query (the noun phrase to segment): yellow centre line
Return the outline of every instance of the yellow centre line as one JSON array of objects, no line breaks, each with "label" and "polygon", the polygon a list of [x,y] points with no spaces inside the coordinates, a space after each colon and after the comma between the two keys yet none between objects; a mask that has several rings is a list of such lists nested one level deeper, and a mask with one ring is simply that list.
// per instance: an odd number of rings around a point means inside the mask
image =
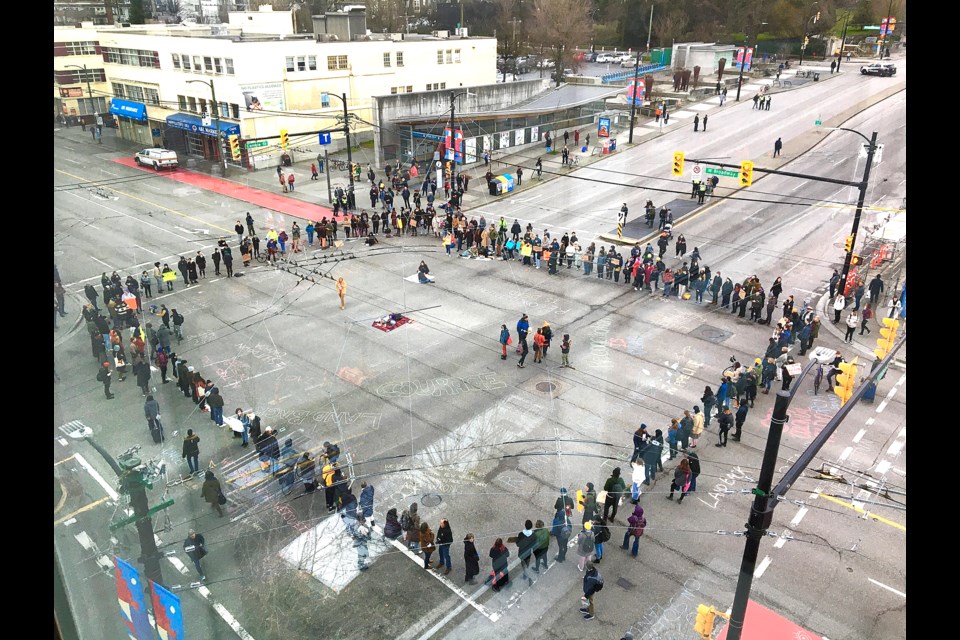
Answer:
[{"label": "yellow centre line", "polygon": [[832,496],[820,493],[819,496],[837,504],[850,508],[875,520],[906,532],[906,527],[903,525],[869,512],[850,503],[843,501]]},{"label": "yellow centre line", "polygon": [[72,460],[75,456],[77,454],[72,454],[66,458],[54,463],[54,466],[57,466],[68,461]]},{"label": "yellow centre line", "polygon": [[[151,201],[141,198],[120,190],[114,187],[104,185],[102,188],[107,188],[127,197],[139,201],[152,207],[156,207],[162,209],[171,213],[207,226],[229,233],[235,233],[234,229],[229,229],[181,212]],[[61,173],[82,182],[92,182],[89,180],[59,169],[55,169],[56,172]]]},{"label": "yellow centre line", "polygon": [[75,516],[92,509],[101,504],[111,499],[109,496],[105,496],[73,512],[62,517],[54,522],[54,526],[58,526],[67,520]]}]

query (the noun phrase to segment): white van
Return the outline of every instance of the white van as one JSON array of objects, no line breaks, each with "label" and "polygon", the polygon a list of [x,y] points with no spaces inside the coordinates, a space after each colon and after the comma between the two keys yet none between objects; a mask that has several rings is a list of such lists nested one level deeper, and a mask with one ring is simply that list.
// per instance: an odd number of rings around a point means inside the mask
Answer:
[{"label": "white van", "polygon": [[139,151],[135,155],[135,161],[137,165],[152,167],[157,171],[163,168],[177,169],[179,165],[178,158],[176,152],[160,148],[150,148]]}]

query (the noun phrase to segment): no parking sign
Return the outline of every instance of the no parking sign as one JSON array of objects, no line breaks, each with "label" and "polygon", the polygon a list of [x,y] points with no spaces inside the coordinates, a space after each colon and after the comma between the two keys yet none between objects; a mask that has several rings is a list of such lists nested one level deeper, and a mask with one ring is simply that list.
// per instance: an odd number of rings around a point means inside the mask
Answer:
[{"label": "no parking sign", "polygon": [[695,164],[692,170],[692,181],[701,181],[704,175],[701,165]]}]

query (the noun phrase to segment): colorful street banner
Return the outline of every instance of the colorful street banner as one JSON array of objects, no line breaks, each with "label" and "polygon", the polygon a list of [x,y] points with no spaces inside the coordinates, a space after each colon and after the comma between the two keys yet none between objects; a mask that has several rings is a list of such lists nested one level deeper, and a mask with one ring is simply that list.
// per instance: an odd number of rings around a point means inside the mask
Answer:
[{"label": "colorful street banner", "polygon": [[627,99],[628,103],[641,106],[645,96],[645,80],[638,80],[635,82],[631,80],[627,88]]},{"label": "colorful street banner", "polygon": [[115,579],[117,590],[119,606],[123,620],[127,628],[128,636],[131,640],[155,640],[155,634],[150,624],[144,598],[143,586],[139,572],[135,567],[126,561],[114,556],[115,570]]},{"label": "colorful street banner", "polygon": [[452,159],[458,163],[463,163],[463,134],[462,130],[455,130],[452,134],[453,139],[451,141],[451,128],[447,127],[444,131],[444,139],[446,148],[445,155],[446,160]]},{"label": "colorful street banner", "polygon": [[[744,47],[738,47],[736,50],[736,55],[733,67],[739,68],[743,64],[744,52]],[[746,63],[744,69],[749,69],[752,65],[753,48],[746,48]]]},{"label": "colorful street banner", "polygon": [[161,640],[181,640],[185,638],[180,598],[155,582],[151,580],[152,598],[157,634]]}]

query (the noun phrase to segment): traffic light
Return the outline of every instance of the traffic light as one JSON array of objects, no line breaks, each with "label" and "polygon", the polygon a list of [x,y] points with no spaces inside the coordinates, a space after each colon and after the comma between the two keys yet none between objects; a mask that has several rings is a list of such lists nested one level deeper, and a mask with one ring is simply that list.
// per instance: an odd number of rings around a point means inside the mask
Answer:
[{"label": "traffic light", "polygon": [[241,153],[238,135],[233,134],[228,137],[232,158],[235,160],[241,160]]},{"label": "traffic light", "polygon": [[754,163],[751,161],[741,161],[739,177],[741,187],[748,187],[752,185],[753,177],[753,169]]},{"label": "traffic light", "polygon": [[897,333],[899,326],[899,320],[891,318],[883,318],[882,323],[885,327],[880,329],[881,338],[877,339],[877,344],[878,348],[874,350],[875,355],[882,360],[893,347],[896,341]]},{"label": "traffic light", "polygon": [[703,604],[697,606],[697,612],[694,630],[706,640],[711,639],[716,614],[713,608]]},{"label": "traffic light", "polygon": [[851,235],[846,238],[844,246],[844,252],[849,254],[852,250],[854,241],[854,236]]},{"label": "traffic light", "polygon": [[862,261],[862,257],[859,255],[855,254],[851,256],[851,266],[856,266],[860,265]]},{"label": "traffic light", "polygon": [[682,177],[684,168],[684,164],[685,152],[675,152],[673,155],[673,163],[671,172],[673,176]]},{"label": "traffic light", "polygon": [[285,149],[289,147],[289,139],[288,130],[280,130],[280,142],[281,148]]},{"label": "traffic light", "polygon": [[841,362],[838,366],[841,372],[835,378],[837,384],[834,388],[834,392],[841,400],[841,407],[852,396],[856,380],[857,370],[857,357],[851,362]]}]

